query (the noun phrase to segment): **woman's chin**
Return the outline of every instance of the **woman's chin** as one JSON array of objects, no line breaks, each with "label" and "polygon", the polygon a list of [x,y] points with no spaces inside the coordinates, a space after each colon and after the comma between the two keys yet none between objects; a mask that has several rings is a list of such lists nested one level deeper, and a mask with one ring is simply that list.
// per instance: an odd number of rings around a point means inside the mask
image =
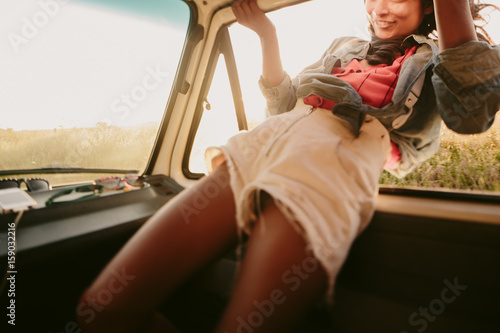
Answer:
[{"label": "woman's chin", "polygon": [[406,36],[407,35],[402,35],[397,33],[389,32],[381,31],[383,32],[377,31],[376,30],[375,35],[380,39],[393,39],[402,38]]}]

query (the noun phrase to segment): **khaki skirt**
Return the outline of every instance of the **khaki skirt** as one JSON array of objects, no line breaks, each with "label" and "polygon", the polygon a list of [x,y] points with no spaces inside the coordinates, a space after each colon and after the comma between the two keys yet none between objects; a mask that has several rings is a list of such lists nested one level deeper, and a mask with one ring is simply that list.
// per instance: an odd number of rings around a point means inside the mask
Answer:
[{"label": "khaki skirt", "polygon": [[240,231],[250,235],[261,207],[260,194],[263,190],[272,198],[280,210],[303,236],[311,252],[327,272],[329,279],[328,299],[332,296],[335,279],[355,238],[368,224],[374,213],[379,178],[391,151],[389,133],[376,118],[366,117],[359,136],[355,137],[348,122],[332,114],[330,110],[310,107],[299,100],[293,111],[271,117],[250,131],[240,133],[229,139],[226,145],[207,151],[207,162],[227,160],[231,186],[235,200],[237,225]]}]

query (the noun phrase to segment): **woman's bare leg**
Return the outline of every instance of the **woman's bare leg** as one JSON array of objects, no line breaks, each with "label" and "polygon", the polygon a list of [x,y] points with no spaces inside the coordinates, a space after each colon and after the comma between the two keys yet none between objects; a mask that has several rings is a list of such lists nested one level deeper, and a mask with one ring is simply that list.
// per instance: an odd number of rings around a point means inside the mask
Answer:
[{"label": "woman's bare leg", "polygon": [[306,250],[306,245],[303,236],[299,234],[274,204],[270,204],[264,210],[249,239],[248,246],[242,265],[240,275],[235,286],[233,294],[226,311],[220,323],[216,333],[243,332],[247,333],[278,332],[288,332],[326,292],[327,284],[327,276],[324,270],[317,260]]},{"label": "woman's bare leg", "polygon": [[160,315],[155,312],[157,308],[172,291],[191,275],[215,258],[222,255],[237,243],[237,233],[233,195],[229,185],[229,177],[225,163],[191,188],[184,191],[161,209],[140,229],[106,267],[82,297],[77,309],[79,323],[84,332],[173,332],[167,321]]}]

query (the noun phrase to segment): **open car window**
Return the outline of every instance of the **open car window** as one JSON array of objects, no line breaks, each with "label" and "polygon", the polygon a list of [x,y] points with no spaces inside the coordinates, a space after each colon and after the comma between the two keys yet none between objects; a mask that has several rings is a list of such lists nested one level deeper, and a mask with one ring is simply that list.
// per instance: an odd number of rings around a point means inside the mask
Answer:
[{"label": "open car window", "polygon": [[181,0],[158,1],[152,0],[135,1],[113,0],[44,0],[3,1],[0,5],[0,30],[3,37],[0,46],[2,57],[0,83],[1,99],[0,136],[0,178],[41,177],[48,179],[54,185],[92,180],[106,173],[143,173],[152,152],[184,44],[191,15],[189,6]]}]

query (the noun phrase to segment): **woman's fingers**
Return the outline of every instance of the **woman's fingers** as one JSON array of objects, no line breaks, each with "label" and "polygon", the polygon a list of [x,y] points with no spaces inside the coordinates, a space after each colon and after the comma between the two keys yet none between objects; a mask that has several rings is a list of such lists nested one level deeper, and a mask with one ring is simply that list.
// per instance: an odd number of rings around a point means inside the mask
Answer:
[{"label": "woman's fingers", "polygon": [[232,6],[232,9],[235,16],[238,22],[240,22],[244,17],[244,13],[242,9],[241,8],[241,0],[235,0]]},{"label": "woman's fingers", "polygon": [[249,7],[252,11],[257,13],[258,12],[262,13],[262,11],[258,5],[257,2],[257,0],[248,0],[248,5]]},{"label": "woman's fingers", "polygon": [[[250,1],[248,0],[237,0],[233,5],[233,11],[239,23],[245,26],[246,26],[251,22],[253,18],[252,14],[253,14],[248,2]],[[254,1],[256,5],[256,1],[254,0]]]},{"label": "woman's fingers", "polygon": [[257,4],[257,0],[236,0],[233,4],[232,8],[238,23],[254,31],[260,36],[266,33],[267,29],[272,26],[271,22]]}]

